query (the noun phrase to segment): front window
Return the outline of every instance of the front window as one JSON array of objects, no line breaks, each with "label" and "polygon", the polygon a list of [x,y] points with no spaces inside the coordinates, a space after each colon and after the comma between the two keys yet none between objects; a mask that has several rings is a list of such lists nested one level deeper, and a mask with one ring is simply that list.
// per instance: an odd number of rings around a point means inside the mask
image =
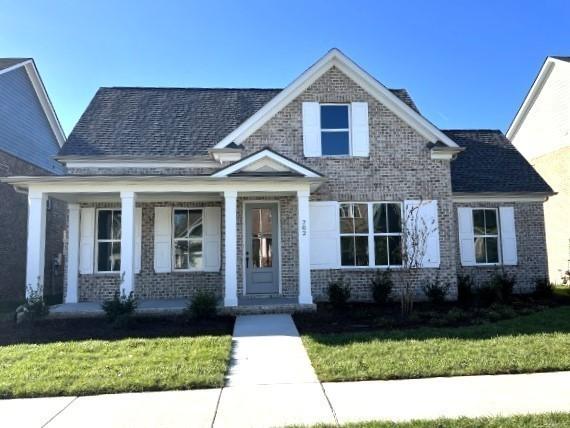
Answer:
[{"label": "front window", "polygon": [[369,228],[368,219],[368,204],[364,203],[345,203],[340,205],[340,233],[341,255],[341,262],[342,266],[369,266],[368,245]]},{"label": "front window", "polygon": [[378,266],[402,265],[402,222],[401,205],[398,203],[380,203],[373,205],[375,263]]},{"label": "front window", "polygon": [[498,232],[497,209],[475,209],[472,211],[473,215],[474,241],[475,247],[476,264],[494,264],[499,263],[498,238]]},{"label": "front window", "polygon": [[322,155],[350,155],[350,143],[349,106],[341,104],[325,104],[320,106],[321,134],[321,145]]},{"label": "front window", "polygon": [[120,270],[121,246],[121,210],[106,210],[98,210],[97,215],[97,272],[114,272]]},{"label": "front window", "polygon": [[174,216],[173,238],[174,248],[174,270],[198,270],[202,268],[203,260],[203,222],[201,209],[174,209]]}]

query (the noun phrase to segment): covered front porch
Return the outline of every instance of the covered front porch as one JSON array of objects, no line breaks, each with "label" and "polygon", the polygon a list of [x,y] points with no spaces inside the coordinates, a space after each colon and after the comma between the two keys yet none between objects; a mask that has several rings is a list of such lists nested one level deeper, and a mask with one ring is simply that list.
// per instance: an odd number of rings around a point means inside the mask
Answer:
[{"label": "covered front porch", "polygon": [[[260,176],[237,177],[133,176],[125,177],[97,176],[85,177],[24,177],[13,185],[27,190],[29,202],[28,224],[27,281],[29,291],[42,291],[44,264],[46,202],[50,197],[68,202],[68,227],[66,235],[64,304],[53,308],[53,314],[67,314],[71,312],[94,314],[100,311],[100,301],[110,298],[117,290],[126,295],[132,293],[140,300],[139,312],[144,313],[180,312],[192,296],[201,289],[214,292],[220,296],[221,307],[258,311],[289,311],[311,308],[313,304],[310,279],[309,244],[309,197],[311,190],[320,184],[321,179],[295,176],[268,177]],[[178,235],[177,209],[200,211],[203,216],[197,228]],[[114,234],[98,239],[102,232],[97,216],[103,210],[114,210],[121,221],[109,221]],[[263,218],[262,208],[273,209],[273,223],[265,230],[257,230],[252,221],[252,213]],[[180,238],[192,246],[198,229],[200,246],[193,259],[186,246],[177,245]],[[275,288],[264,291],[263,284],[269,273],[276,277],[266,283]],[[102,266],[112,266],[108,271],[101,271]],[[103,252],[105,263],[99,260]]]}]

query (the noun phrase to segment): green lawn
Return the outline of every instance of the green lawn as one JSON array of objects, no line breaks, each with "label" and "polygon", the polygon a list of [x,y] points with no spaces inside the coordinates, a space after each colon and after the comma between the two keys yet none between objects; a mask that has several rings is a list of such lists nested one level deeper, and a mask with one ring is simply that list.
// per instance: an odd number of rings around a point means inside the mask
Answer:
[{"label": "green lawn", "polygon": [[0,346],[0,398],[69,395],[80,395],[157,390],[164,390],[218,387],[223,385],[223,380],[230,357],[231,335],[154,338],[129,338],[117,340],[83,340],[33,344],[28,343]]},{"label": "green lawn", "polygon": [[570,369],[570,307],[559,307],[499,322],[465,327],[445,328],[422,328],[403,330],[390,330],[364,333],[314,334],[303,335],[303,340],[319,378],[323,381],[346,381],[382,379],[417,378],[439,376],[540,372]]},{"label": "green lawn", "polygon": [[[507,417],[500,417],[478,418],[443,419],[427,421],[416,421],[396,423],[390,422],[372,422],[348,424],[341,426],[347,428],[564,428],[570,426],[570,413],[552,413],[554,414],[531,415]],[[317,425],[323,428],[329,427],[329,425]]]}]

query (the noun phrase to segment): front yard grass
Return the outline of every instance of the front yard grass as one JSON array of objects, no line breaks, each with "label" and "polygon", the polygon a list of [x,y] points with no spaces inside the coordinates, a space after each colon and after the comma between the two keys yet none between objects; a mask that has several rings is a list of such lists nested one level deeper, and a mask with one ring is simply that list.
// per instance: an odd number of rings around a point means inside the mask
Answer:
[{"label": "front yard grass", "polygon": [[443,376],[522,373],[570,370],[570,307],[563,306],[558,308],[547,309],[528,315],[492,323],[458,327],[436,328],[423,328],[332,334],[303,334],[303,340],[313,365],[321,381],[347,381],[397,379]]},{"label": "front yard grass", "polygon": [[[468,418],[427,420],[416,420],[408,422],[374,422],[352,423],[340,426],[344,428],[534,428],[538,427],[547,428],[564,428],[570,426],[570,413],[551,413],[549,414],[527,415],[503,417]],[[315,427],[325,428],[332,427],[332,425],[318,425]]]},{"label": "front yard grass", "polygon": [[232,319],[219,321],[201,326],[188,326],[178,321],[152,320],[140,321],[134,320],[135,325],[125,329],[117,330],[100,320],[47,320],[35,326],[15,327],[6,323],[0,327],[0,398],[76,395],[221,387],[230,357]]}]

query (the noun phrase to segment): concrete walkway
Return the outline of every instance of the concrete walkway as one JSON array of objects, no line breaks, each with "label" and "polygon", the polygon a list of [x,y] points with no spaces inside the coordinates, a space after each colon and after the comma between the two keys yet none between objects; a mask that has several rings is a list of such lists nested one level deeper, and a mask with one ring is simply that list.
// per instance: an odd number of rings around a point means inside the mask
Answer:
[{"label": "concrete walkway", "polygon": [[378,420],[401,421],[415,419],[453,418],[463,416],[472,417],[554,412],[570,412],[570,371],[535,374],[456,377],[407,380],[334,383],[314,384],[250,385],[220,389],[119,394],[82,397],[68,397],[0,400],[0,426],[64,428],[117,427],[153,428],[158,427],[268,427],[301,424],[328,423],[335,426],[335,415],[339,423]]}]

